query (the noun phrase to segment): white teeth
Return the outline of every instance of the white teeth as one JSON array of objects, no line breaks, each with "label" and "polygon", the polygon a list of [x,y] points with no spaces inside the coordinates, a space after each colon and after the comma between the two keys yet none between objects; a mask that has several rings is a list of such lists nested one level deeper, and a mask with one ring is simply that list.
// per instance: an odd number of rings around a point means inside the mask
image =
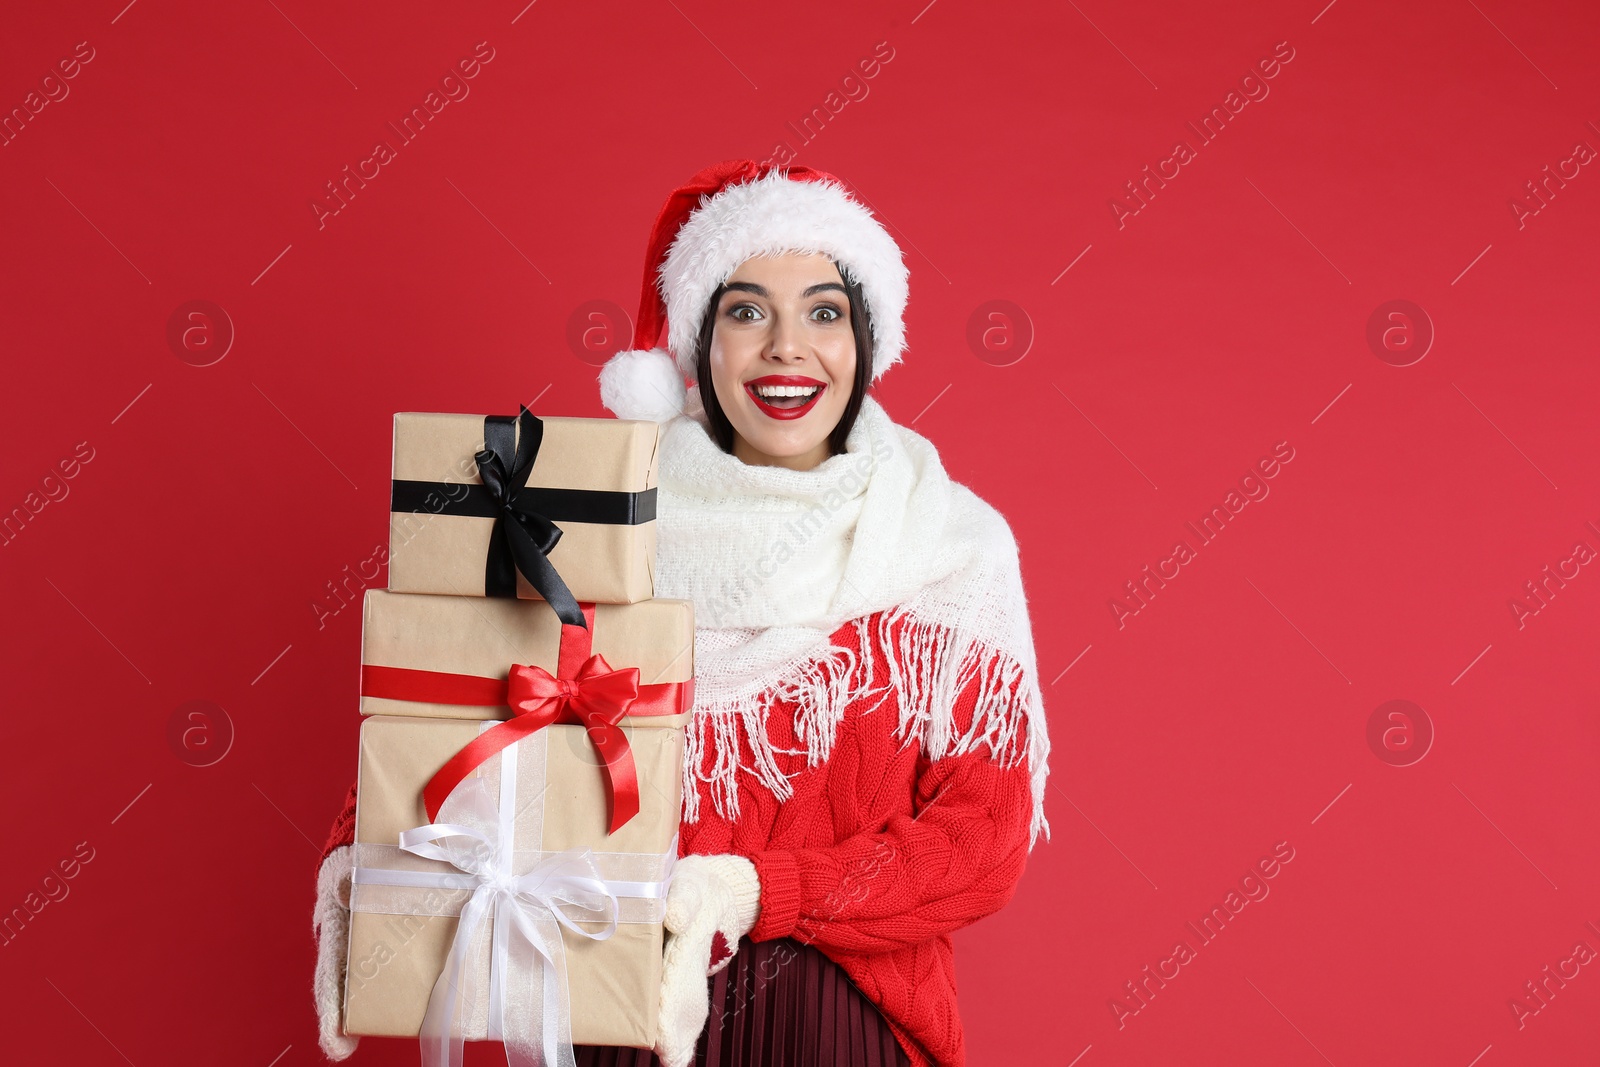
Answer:
[{"label": "white teeth", "polygon": [[810,396],[818,390],[819,386],[756,386],[755,391],[764,398],[771,397],[795,397]]}]

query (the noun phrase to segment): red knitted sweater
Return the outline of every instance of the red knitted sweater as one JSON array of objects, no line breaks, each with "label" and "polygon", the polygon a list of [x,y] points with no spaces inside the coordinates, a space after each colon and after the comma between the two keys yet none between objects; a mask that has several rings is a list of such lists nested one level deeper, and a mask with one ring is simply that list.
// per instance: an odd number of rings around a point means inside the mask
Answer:
[{"label": "red knitted sweater", "polygon": [[[760,909],[752,941],[788,937],[815,945],[844,969],[887,1020],[915,1067],[965,1064],[965,1041],[959,1013],[951,933],[1001,908],[1012,898],[1028,855],[1031,800],[1026,756],[1003,765],[984,749],[932,761],[894,736],[898,715],[897,695],[892,689],[847,707],[831,756],[824,764],[808,767],[804,742],[794,734],[792,705],[773,703],[768,729],[782,770],[791,775],[792,797],[780,802],[751,775],[740,773],[738,818],[731,822],[719,816],[703,783],[698,819],[680,830],[680,855],[734,853],[751,858],[760,877]],[[352,841],[354,789],[324,851]],[[958,733],[972,721],[979,674],[953,709]],[[887,657],[899,644],[874,649],[875,688],[889,685]],[[834,644],[857,650],[859,632],[853,621],[833,635]],[[1027,752],[1026,723],[1019,726],[1014,752]]]}]

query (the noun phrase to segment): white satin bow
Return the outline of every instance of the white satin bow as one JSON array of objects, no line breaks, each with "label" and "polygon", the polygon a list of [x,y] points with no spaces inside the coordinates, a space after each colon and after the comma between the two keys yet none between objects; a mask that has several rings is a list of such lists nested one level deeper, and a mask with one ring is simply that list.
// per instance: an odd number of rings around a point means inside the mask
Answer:
[{"label": "white satin bow", "polygon": [[[461,1067],[464,1042],[456,1019],[478,1002],[475,969],[466,966],[482,923],[491,922],[487,1038],[504,1042],[509,1067],[574,1067],[565,954],[561,926],[583,937],[603,941],[616,932],[619,888],[632,887],[602,879],[590,848],[572,848],[546,857],[520,876],[511,870],[510,834],[502,832],[493,837],[472,825],[441,821],[401,832],[399,847],[422,858],[447,862],[463,873],[371,869],[363,872],[365,883],[428,888],[473,890],[462,908],[449,955],[431,994],[420,1032],[423,1067]],[[471,782],[458,789],[448,806],[478,825],[496,826],[495,804]],[[574,920],[604,921],[601,931],[586,930]]]},{"label": "white satin bow", "polygon": [[[462,1041],[451,1032],[458,1008],[475,1002],[470,974],[463,983],[463,965],[480,923],[492,921],[487,1036],[504,1042],[510,1067],[574,1067],[564,946],[560,926],[593,940],[606,940],[616,931],[618,899],[598,873],[590,848],[572,848],[545,858],[523,875],[511,874],[508,859],[486,835],[470,827],[437,822],[401,833],[400,848],[425,858],[444,860],[478,879],[471,898],[463,907],[451,951],[432,993],[422,1027],[424,1067],[460,1067]],[[601,931],[591,931],[580,926],[567,914],[570,907],[597,914],[578,916],[607,923]],[[507,997],[508,982],[525,991],[542,977],[543,997]],[[439,843],[462,837],[474,843],[468,850]]]}]

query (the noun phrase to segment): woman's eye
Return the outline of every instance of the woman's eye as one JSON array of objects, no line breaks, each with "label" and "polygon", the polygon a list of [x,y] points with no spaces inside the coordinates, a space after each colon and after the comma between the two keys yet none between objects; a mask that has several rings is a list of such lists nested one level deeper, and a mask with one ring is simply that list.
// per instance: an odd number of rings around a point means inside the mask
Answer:
[{"label": "woman's eye", "polygon": [[821,321],[826,322],[832,322],[837,321],[840,317],[839,311],[831,305],[821,305],[815,311],[821,313],[826,313],[826,317]]},{"label": "woman's eye", "polygon": [[756,314],[757,309],[748,304],[738,304],[729,309],[728,314],[737,321],[754,321],[750,318],[741,317],[741,312],[748,311]]}]

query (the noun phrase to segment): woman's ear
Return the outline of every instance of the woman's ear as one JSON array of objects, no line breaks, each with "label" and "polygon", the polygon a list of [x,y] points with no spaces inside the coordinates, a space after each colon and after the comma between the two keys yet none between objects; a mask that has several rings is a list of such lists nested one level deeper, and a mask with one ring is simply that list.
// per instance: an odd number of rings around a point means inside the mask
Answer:
[{"label": "woman's ear", "polygon": [[685,381],[674,360],[664,349],[649,349],[618,352],[605,363],[598,376],[602,405],[620,419],[665,422],[682,413],[686,394]]}]

